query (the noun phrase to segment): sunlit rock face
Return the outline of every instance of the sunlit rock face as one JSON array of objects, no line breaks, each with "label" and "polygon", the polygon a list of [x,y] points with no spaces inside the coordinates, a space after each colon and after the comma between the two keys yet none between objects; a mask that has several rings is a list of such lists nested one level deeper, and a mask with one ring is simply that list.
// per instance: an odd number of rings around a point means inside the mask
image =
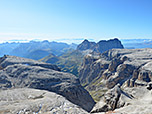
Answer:
[{"label": "sunlit rock face", "polygon": [[117,85],[113,88],[108,90],[100,100],[94,107],[91,112],[91,113],[98,114],[104,114],[105,112],[109,113],[124,114],[128,113],[131,114],[151,114],[152,106],[152,91],[148,89],[144,86],[140,87],[130,87],[132,88],[126,87],[121,87],[121,89],[119,85]]},{"label": "sunlit rock face", "polygon": [[81,85],[78,78],[75,76],[69,73],[64,73],[59,71],[61,70],[55,65],[53,65],[28,59],[12,56],[5,56],[1,58],[0,59],[0,64],[1,68],[0,73],[0,89],[2,90],[6,89],[19,88],[31,88],[43,90],[47,90],[61,95],[74,104],[79,106],[84,109],[84,110],[89,111],[91,110],[95,103],[91,96],[90,95]]},{"label": "sunlit rock face", "polygon": [[0,107],[0,113],[3,114],[56,114],[54,113],[59,114],[88,114],[88,112],[87,112],[78,106],[74,104],[69,101],[64,97],[53,92],[49,92],[49,91],[35,89],[27,88],[20,88],[16,89],[12,89],[8,90],[0,91],[0,100],[1,98]]},{"label": "sunlit rock face", "polygon": [[105,52],[101,54],[88,54],[85,58],[81,67],[80,68],[79,74],[81,83],[85,86],[88,91],[90,91],[91,95],[99,100],[99,98],[103,95],[102,92],[106,91],[109,89],[113,88],[115,85],[119,84],[122,86],[126,87],[130,87],[147,86],[152,80],[152,49],[148,48],[146,49],[113,49]]}]

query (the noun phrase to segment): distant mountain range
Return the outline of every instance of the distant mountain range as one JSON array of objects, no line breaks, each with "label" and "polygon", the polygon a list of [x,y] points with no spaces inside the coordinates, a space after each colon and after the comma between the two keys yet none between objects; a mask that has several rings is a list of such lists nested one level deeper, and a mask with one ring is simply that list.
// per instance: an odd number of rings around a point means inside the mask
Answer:
[{"label": "distant mountain range", "polygon": [[152,39],[121,39],[122,45],[123,43],[124,48],[131,49],[144,48],[152,48]]},{"label": "distant mountain range", "polygon": [[70,50],[76,49],[77,45],[75,44],[74,43],[69,45],[69,44],[57,42],[50,42],[46,40],[44,41],[32,41],[25,43],[4,43],[0,44],[0,48],[1,52],[0,51],[0,56],[6,55],[10,55],[22,57],[38,60],[44,57],[49,55],[51,53],[58,56],[61,55],[66,52]]},{"label": "distant mountain range", "polygon": [[91,42],[86,39],[80,44],[78,45],[73,43],[71,44],[64,43],[58,42],[50,42],[46,40],[42,41],[32,41],[24,43],[14,43],[16,42],[10,43],[4,43],[0,44],[0,56],[6,55],[10,55],[28,58],[54,64],[58,65],[61,69],[61,70],[65,72],[69,72],[73,74],[78,76],[78,72],[79,68],[80,67],[83,60],[84,56],[90,53],[102,53],[110,49],[117,48],[130,48],[128,49],[137,48],[152,48],[152,40],[148,39],[125,39],[121,40],[121,41],[116,38],[115,39],[107,40],[102,40],[96,43],[97,42]]},{"label": "distant mountain range", "polygon": [[69,51],[60,56],[56,56],[52,54],[49,54],[51,55],[45,57],[40,60],[41,61],[48,63],[54,64],[58,65],[61,69],[61,70],[65,72],[69,72],[77,76],[78,76],[78,71],[80,67],[83,60],[84,56],[90,53],[101,53],[110,49],[114,48],[118,48],[122,49],[123,47],[123,46],[119,40],[115,38],[115,39],[108,40],[106,41],[107,40],[102,40],[97,43],[93,42],[89,42],[89,41],[85,39],[82,43],[78,45],[76,50]]}]

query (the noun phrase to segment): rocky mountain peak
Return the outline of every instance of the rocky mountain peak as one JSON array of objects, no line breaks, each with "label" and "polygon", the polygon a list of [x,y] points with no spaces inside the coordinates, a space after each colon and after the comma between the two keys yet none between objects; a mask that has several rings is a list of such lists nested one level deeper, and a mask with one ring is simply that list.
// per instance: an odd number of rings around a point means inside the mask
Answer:
[{"label": "rocky mountain peak", "polygon": [[77,46],[77,50],[84,51],[84,50],[93,49],[93,47],[97,44],[94,42],[89,42],[86,38],[82,43]]},{"label": "rocky mountain peak", "polygon": [[81,43],[88,43],[90,42],[86,39]]},{"label": "rocky mountain peak", "polygon": [[114,39],[106,40],[102,40],[97,43],[94,49],[95,52],[99,52],[102,53],[109,50],[109,49],[118,48],[123,49],[124,48],[122,44],[121,45],[121,41],[116,38]]},{"label": "rocky mountain peak", "polygon": [[120,40],[116,38],[108,40],[102,40],[97,43],[93,42],[89,42],[86,38],[79,46],[78,44],[77,50],[84,51],[89,50],[93,50],[89,52],[93,52],[102,53],[110,49],[117,48],[123,49],[124,48],[123,45],[122,45]]}]

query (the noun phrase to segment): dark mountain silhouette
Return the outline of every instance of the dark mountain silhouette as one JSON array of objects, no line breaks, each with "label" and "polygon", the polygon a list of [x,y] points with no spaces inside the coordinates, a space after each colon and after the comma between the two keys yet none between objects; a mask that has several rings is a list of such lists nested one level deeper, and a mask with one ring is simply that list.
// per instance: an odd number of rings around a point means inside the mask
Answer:
[{"label": "dark mountain silhouette", "polygon": [[86,38],[82,43],[77,46],[77,50],[81,50],[81,51],[89,49],[93,49],[96,44],[95,42],[89,42]]},{"label": "dark mountain silhouette", "polygon": [[102,53],[110,49],[117,48],[121,48],[119,49],[124,48],[122,44],[121,45],[121,41],[120,41],[116,38],[114,39],[106,40],[102,40],[97,43],[93,42],[89,42],[89,41],[85,39],[82,43],[78,45],[77,50],[82,50],[80,51],[88,50],[92,50],[94,52]]}]

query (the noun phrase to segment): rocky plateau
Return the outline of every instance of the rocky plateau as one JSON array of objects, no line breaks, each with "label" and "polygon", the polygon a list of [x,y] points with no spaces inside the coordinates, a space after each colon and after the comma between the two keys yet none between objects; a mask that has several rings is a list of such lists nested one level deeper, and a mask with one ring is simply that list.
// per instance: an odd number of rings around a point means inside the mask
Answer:
[{"label": "rocky plateau", "polygon": [[105,111],[108,114],[152,114],[151,109],[152,111],[152,91],[146,88],[150,86],[144,87],[146,86],[140,87],[136,87],[128,88],[130,87],[120,88],[120,85],[116,85],[114,88],[107,91],[97,104],[96,104],[91,112],[93,114],[105,114]]},{"label": "rocky plateau", "polygon": [[[101,113],[106,112],[109,114],[113,113],[124,114],[152,114],[151,112],[152,102],[152,68],[152,49],[150,48],[147,48],[143,49],[113,49],[105,52],[101,54],[100,53],[88,54],[85,58],[79,72],[80,80],[81,82],[84,86],[89,92],[97,103],[91,112],[94,113]],[[107,111],[112,111],[110,112]]]},{"label": "rocky plateau", "polygon": [[[10,90],[10,94],[17,92],[17,90],[12,91],[14,90],[11,89],[20,88],[30,88],[42,90],[46,90],[50,92],[53,92],[62,96],[74,105],[76,105],[89,112],[93,107],[95,103],[91,96],[90,95],[81,85],[78,78],[72,74],[60,72],[60,69],[55,65],[53,65],[28,59],[12,56],[5,56],[1,58],[0,59],[0,64],[1,68],[0,73],[0,90]],[[20,93],[19,91],[19,95],[24,93]],[[53,111],[52,114],[54,114]]]},{"label": "rocky plateau", "polygon": [[53,92],[49,92],[49,91],[35,89],[27,88],[20,88],[16,89],[12,89],[1,91],[0,92],[0,114],[87,114],[89,113],[78,106],[74,104],[69,101],[64,97],[60,95]]}]

